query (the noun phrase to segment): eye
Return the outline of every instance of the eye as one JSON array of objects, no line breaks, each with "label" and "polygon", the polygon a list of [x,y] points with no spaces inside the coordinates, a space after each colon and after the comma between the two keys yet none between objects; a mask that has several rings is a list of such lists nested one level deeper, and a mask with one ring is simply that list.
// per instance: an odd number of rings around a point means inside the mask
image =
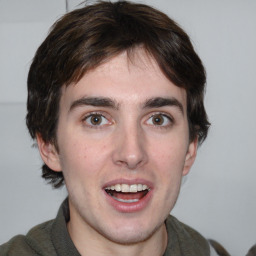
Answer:
[{"label": "eye", "polygon": [[95,113],[96,114],[91,114],[87,116],[83,119],[85,123],[89,126],[101,126],[111,124],[111,122],[105,117],[101,114]]},{"label": "eye", "polygon": [[159,113],[155,114],[153,114],[147,121],[146,123],[153,126],[160,126],[165,127],[170,126],[173,122],[172,118],[169,116],[165,114]]}]

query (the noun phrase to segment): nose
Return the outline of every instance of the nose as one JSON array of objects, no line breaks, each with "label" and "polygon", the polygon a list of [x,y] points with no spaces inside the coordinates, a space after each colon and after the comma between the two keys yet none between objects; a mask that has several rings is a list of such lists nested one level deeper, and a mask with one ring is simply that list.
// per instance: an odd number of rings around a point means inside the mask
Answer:
[{"label": "nose", "polygon": [[142,129],[136,125],[133,127],[126,127],[120,128],[116,135],[114,139],[115,140],[114,145],[115,145],[113,155],[113,159],[114,163],[118,165],[123,166],[131,170],[136,170],[147,162],[148,158],[146,146],[146,140]]}]

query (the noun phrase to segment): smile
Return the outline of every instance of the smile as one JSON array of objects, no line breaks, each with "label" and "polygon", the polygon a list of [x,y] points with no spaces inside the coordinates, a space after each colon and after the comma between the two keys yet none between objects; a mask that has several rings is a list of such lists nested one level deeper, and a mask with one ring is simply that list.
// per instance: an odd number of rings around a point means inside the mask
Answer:
[{"label": "smile", "polygon": [[135,203],[137,202],[147,195],[147,194],[150,190],[150,189],[147,185],[143,184],[134,184],[130,185],[126,184],[114,184],[116,185],[109,186],[105,188],[106,193],[110,196],[115,200],[119,202],[126,203]]}]

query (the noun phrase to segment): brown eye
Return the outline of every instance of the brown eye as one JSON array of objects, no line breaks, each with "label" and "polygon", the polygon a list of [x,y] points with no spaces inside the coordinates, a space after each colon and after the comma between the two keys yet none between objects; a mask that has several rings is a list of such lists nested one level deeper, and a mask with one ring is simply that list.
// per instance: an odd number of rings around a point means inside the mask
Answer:
[{"label": "brown eye", "polygon": [[100,115],[93,115],[90,117],[90,121],[92,125],[100,125],[102,121],[102,116]]},{"label": "brown eye", "polygon": [[158,113],[154,114],[148,119],[146,123],[149,125],[153,126],[166,127],[166,128],[172,125],[173,121],[172,117],[171,117],[168,115],[161,113]]},{"label": "brown eye", "polygon": [[91,114],[87,116],[84,120],[85,123],[89,126],[93,127],[98,126],[102,126],[110,124],[110,122],[107,118],[100,114],[94,113],[96,114]]},{"label": "brown eye", "polygon": [[154,115],[152,118],[152,123],[155,125],[163,125],[164,121],[164,117],[163,116],[159,114],[160,115]]}]

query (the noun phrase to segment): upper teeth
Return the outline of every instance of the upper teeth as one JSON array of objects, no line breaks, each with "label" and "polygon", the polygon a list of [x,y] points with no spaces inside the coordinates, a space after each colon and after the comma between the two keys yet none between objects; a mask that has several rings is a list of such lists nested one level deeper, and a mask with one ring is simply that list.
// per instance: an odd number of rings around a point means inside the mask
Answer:
[{"label": "upper teeth", "polygon": [[115,185],[106,187],[105,189],[108,190],[114,190],[118,192],[124,192],[128,193],[128,192],[132,193],[136,193],[136,192],[145,190],[149,190],[149,187],[147,185],[139,184],[134,184],[130,185],[126,184],[117,184]]}]

